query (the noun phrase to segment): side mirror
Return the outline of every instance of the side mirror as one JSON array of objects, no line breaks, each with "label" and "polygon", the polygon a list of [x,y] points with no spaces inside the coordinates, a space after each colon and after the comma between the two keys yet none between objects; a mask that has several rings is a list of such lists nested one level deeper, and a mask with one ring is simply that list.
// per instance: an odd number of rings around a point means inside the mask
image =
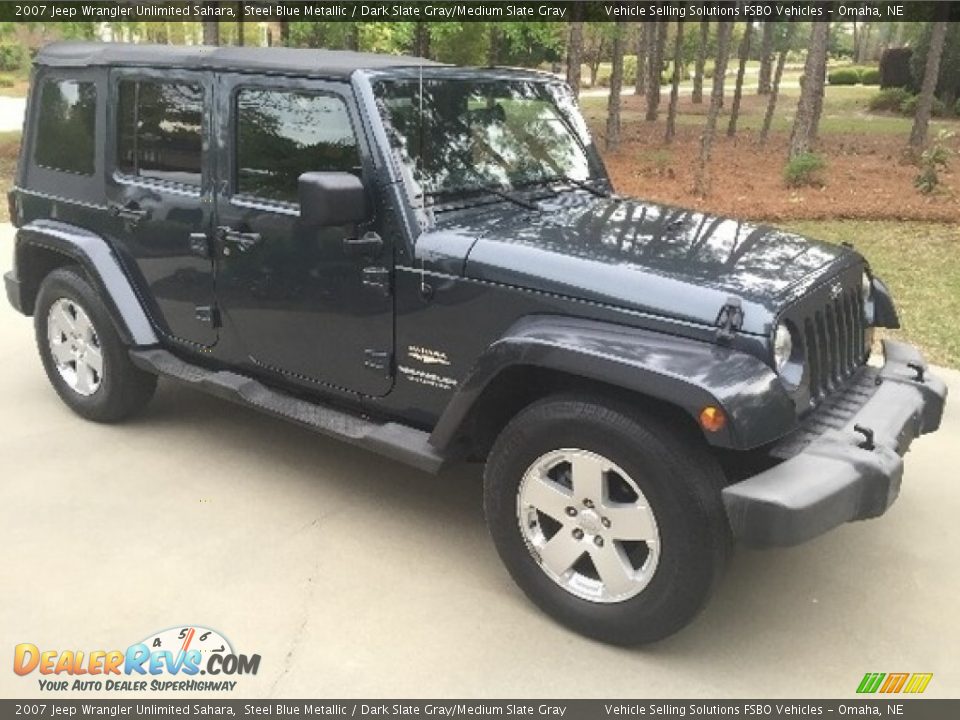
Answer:
[{"label": "side mirror", "polygon": [[309,225],[324,226],[340,226],[360,223],[368,218],[366,191],[361,180],[353,174],[345,172],[306,172],[298,177],[298,194],[301,220]]}]

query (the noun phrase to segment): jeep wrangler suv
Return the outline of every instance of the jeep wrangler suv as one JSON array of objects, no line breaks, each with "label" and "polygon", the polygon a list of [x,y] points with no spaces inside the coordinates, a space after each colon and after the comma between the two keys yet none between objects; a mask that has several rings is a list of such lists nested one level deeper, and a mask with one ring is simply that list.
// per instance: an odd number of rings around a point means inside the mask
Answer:
[{"label": "jeep wrangler suv", "polygon": [[485,460],[484,510],[497,550],[517,584],[543,610],[580,633],[623,645],[652,641],[679,630],[700,610],[720,576],[735,540],[757,547],[800,543],[848,521],[881,516],[899,494],[905,450],[918,435],[938,429],[947,391],[914,348],[889,340],[869,365],[875,327],[896,328],[899,322],[888,290],[857,252],[763,226],[616,196],[568,87],[547,74],[505,69],[463,69],[405,57],[307,50],[138,46],[65,43],[46,47],[35,60],[23,147],[10,205],[17,231],[13,269],[5,278],[9,301],[34,320],[40,357],[54,390],[80,417],[115,422],[145,407],[160,375],[433,472],[455,460]]}]

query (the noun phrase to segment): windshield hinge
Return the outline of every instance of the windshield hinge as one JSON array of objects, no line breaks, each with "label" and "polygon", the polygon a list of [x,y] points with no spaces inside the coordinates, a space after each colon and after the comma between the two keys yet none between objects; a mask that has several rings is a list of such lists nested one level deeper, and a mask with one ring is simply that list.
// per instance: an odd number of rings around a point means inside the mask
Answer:
[{"label": "windshield hinge", "polygon": [[718,341],[730,341],[742,329],[744,316],[740,299],[735,297],[729,297],[726,303],[721,307],[716,320],[716,325],[718,326],[717,337]]}]

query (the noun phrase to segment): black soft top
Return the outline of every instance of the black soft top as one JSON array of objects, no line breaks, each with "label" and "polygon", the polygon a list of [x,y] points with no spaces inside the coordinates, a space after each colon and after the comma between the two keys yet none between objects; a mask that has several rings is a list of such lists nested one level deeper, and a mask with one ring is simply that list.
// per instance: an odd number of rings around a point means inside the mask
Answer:
[{"label": "black soft top", "polygon": [[159,67],[301,74],[328,77],[347,78],[356,70],[381,70],[425,65],[437,67],[440,63],[416,57],[346,51],[282,48],[193,46],[86,42],[57,42],[46,46],[36,55],[35,64],[56,67],[125,66]]}]

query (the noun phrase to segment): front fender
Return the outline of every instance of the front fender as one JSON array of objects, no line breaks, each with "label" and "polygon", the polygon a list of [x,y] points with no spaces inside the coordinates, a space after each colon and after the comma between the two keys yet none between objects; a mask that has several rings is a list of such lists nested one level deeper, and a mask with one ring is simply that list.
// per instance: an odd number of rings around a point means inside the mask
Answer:
[{"label": "front fender", "polygon": [[592,320],[547,316],[530,316],[515,324],[479,358],[443,413],[431,435],[431,443],[443,450],[451,445],[472,406],[502,371],[516,365],[546,368],[632,391],[669,403],[687,412],[696,421],[705,405],[721,406],[729,421],[720,432],[703,434],[712,445],[743,450],[773,442],[797,426],[795,405],[770,367],[751,355],[725,347],[664,334]]},{"label": "front fender", "polygon": [[136,346],[156,345],[158,339],[138,297],[107,241],[98,235],[83,228],[54,220],[36,220],[20,228],[16,235],[16,250],[14,266],[19,286],[21,311],[30,314],[41,277],[36,278],[28,285],[25,281],[31,277],[28,256],[30,248],[39,248],[65,256],[85,269],[99,292],[125,340]]}]

